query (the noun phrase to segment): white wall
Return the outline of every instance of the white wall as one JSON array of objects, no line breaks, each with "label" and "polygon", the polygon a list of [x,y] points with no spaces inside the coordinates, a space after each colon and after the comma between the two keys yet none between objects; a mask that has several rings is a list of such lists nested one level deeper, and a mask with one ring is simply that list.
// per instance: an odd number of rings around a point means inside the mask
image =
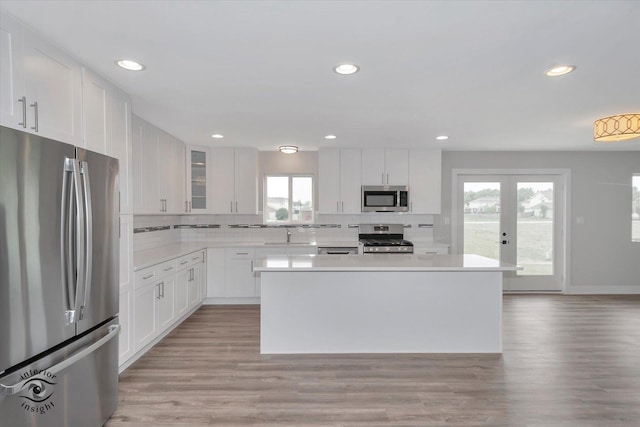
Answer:
[{"label": "white wall", "polygon": [[[443,152],[442,179],[442,215],[435,217],[434,239],[451,243],[451,225],[445,225],[445,218],[452,218],[452,169],[509,169],[562,168],[571,170],[571,187],[569,197],[570,233],[568,238],[570,283],[567,288],[568,293],[640,293],[640,243],[631,243],[631,223],[630,214],[632,173],[640,173],[640,151],[623,152]],[[576,217],[584,218],[584,224],[577,224]]]}]

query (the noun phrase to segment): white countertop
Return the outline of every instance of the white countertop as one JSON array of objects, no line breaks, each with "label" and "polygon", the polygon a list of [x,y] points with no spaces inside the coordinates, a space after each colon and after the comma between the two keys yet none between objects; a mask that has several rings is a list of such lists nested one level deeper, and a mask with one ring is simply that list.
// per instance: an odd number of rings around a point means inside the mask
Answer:
[{"label": "white countertop", "polygon": [[160,263],[197,251],[208,248],[230,248],[251,247],[255,248],[302,247],[358,247],[358,241],[324,241],[287,244],[286,242],[273,242],[229,241],[220,240],[213,242],[188,242],[171,244],[149,249],[135,251],[134,256],[134,271],[139,270]]},{"label": "white countertop", "polygon": [[497,260],[473,254],[463,255],[434,255],[374,254],[376,255],[318,256],[285,256],[279,255],[269,256],[261,260],[256,260],[253,265],[253,270],[257,272],[277,272],[338,271],[350,272],[363,271],[453,271],[461,272],[474,271],[514,271],[522,268],[515,265],[501,262]]}]

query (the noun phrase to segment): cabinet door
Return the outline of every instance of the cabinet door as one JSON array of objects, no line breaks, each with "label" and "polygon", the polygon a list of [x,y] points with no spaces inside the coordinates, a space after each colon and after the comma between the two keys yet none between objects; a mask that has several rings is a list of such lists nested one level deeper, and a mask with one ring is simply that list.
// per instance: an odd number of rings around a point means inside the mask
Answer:
[{"label": "cabinet door", "polygon": [[170,207],[169,212],[174,213],[181,213],[185,212],[185,204],[186,200],[185,191],[185,145],[180,141],[174,138],[173,150],[172,167],[173,175],[172,179],[173,183],[173,193],[171,197],[172,201],[169,206]]},{"label": "cabinet door", "polygon": [[385,185],[409,185],[409,159],[408,150],[404,149],[392,149],[388,150],[385,150]]},{"label": "cabinet door", "polygon": [[133,219],[133,215],[120,215],[120,256],[119,260],[120,268],[120,279],[119,279],[121,291],[127,289],[132,289],[133,285]]},{"label": "cabinet door", "polygon": [[257,214],[258,209],[257,204],[258,200],[257,195],[257,150],[252,148],[237,148],[235,151],[235,158],[234,162],[235,168],[234,174],[235,182],[235,199],[234,212],[240,214]]},{"label": "cabinet door", "polygon": [[361,150],[355,149],[342,149],[340,155],[340,175],[341,213],[347,213],[356,214],[361,213]]},{"label": "cabinet door", "polygon": [[188,290],[189,286],[190,273],[190,269],[186,269],[178,272],[176,276],[175,303],[175,311],[178,318],[185,314],[188,310],[189,306]]},{"label": "cabinet door", "polygon": [[132,293],[130,289],[120,293],[119,298],[119,323],[121,328],[119,335],[119,365],[121,365],[131,357],[134,353],[132,331]]},{"label": "cabinet door", "polygon": [[158,284],[160,289],[160,298],[157,299],[158,309],[158,322],[159,332],[166,330],[174,321],[176,317],[175,306],[175,296],[176,280],[175,273],[166,277]]},{"label": "cabinet door", "polygon": [[158,333],[157,316],[157,305],[156,301],[159,294],[159,290],[156,283],[150,283],[134,291],[134,319],[133,323],[134,327],[134,331],[135,351],[138,351],[153,340]]},{"label": "cabinet door", "polygon": [[216,148],[211,150],[212,186],[211,208],[212,213],[221,214],[228,214],[234,212],[234,207],[235,196],[234,183],[235,179],[234,152],[234,148]]},{"label": "cabinet door", "polygon": [[80,146],[82,146],[81,123],[82,88],[80,66],[58,50],[47,44],[29,31],[24,32],[24,54],[23,61],[25,81],[25,94],[28,106],[27,119],[29,124],[26,130],[56,140]]},{"label": "cabinet door", "polygon": [[188,289],[189,309],[195,308],[200,301],[200,295],[199,274],[199,270],[197,266],[193,266],[188,270],[190,274],[189,284]]},{"label": "cabinet door", "polygon": [[26,122],[26,110],[23,110],[23,102],[18,101],[24,96],[24,78],[22,65],[23,39],[23,29],[21,25],[6,14],[1,12],[0,17],[0,124],[16,129],[26,131],[28,126],[33,125]]},{"label": "cabinet door", "polygon": [[362,185],[381,185],[386,184],[385,165],[385,149],[366,149],[361,152],[362,158]]},{"label": "cabinet door", "polygon": [[158,167],[157,171],[158,193],[160,199],[163,200],[164,208],[164,212],[170,213],[173,206],[174,186],[174,166],[173,159],[175,142],[173,137],[160,129],[156,128],[158,135]]},{"label": "cabinet door", "polygon": [[208,248],[206,252],[206,290],[206,296],[210,298],[217,298],[225,296],[225,274],[226,254],[225,249],[219,248]]},{"label": "cabinet door", "polygon": [[119,161],[120,214],[133,214],[133,200],[132,155],[133,155],[132,146],[131,102],[127,94],[114,88],[111,92],[111,140],[108,154],[120,160]]},{"label": "cabinet door", "polygon": [[225,297],[256,297],[255,282],[255,277],[252,270],[253,250],[249,249],[235,248],[228,248],[226,254]]},{"label": "cabinet door", "polygon": [[335,214],[340,212],[340,150],[336,149],[321,149],[318,153],[318,165],[319,169],[318,178],[318,212],[322,214]]},{"label": "cabinet door", "polygon": [[110,88],[107,82],[86,68],[82,68],[82,119],[83,147],[89,150],[109,155],[109,151],[111,139],[111,123]]},{"label": "cabinet door", "polygon": [[410,212],[416,214],[439,214],[441,210],[441,150],[410,150],[409,162]]},{"label": "cabinet door", "polygon": [[143,129],[141,141],[142,142],[138,160],[140,170],[142,211],[137,213],[160,213],[164,211],[164,204],[161,200],[159,189],[159,134],[157,128],[147,123],[143,123]]},{"label": "cabinet door", "polygon": [[206,298],[207,284],[207,271],[205,262],[206,258],[206,252],[202,251],[200,254],[202,260],[196,265],[197,270],[197,274],[198,288],[199,296],[198,303],[202,302]]},{"label": "cabinet door", "polygon": [[210,175],[211,167],[209,150],[202,147],[188,146],[186,151],[187,199],[189,204],[185,210],[195,213],[205,213],[210,210],[208,194],[211,190],[212,183]]}]

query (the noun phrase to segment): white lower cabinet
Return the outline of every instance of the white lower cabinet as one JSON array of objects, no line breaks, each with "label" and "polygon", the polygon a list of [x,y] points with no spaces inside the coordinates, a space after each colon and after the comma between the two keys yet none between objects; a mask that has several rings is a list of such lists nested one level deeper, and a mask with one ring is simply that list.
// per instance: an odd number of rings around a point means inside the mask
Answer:
[{"label": "white lower cabinet", "polygon": [[252,264],[254,257],[254,248],[229,248],[226,250],[225,283],[225,297],[256,297],[256,290],[255,277],[252,270]]},{"label": "white lower cabinet", "polygon": [[449,254],[449,246],[428,246],[418,245],[414,244],[414,254],[424,255]]},{"label": "white lower cabinet", "polygon": [[[162,336],[162,334],[179,324],[191,310],[196,309],[204,297],[203,282],[206,277],[205,250],[192,253],[135,272],[133,292],[129,293],[121,291],[120,310],[121,322],[130,326],[127,333],[121,334],[120,341],[121,345],[119,362],[121,367],[130,363],[145,352],[147,347]],[[125,336],[132,333],[132,337]]]},{"label": "white lower cabinet", "polygon": [[127,289],[126,291],[121,291],[119,297],[119,322],[121,327],[119,337],[119,364],[121,365],[129,359],[134,353],[132,327],[132,322],[133,298],[131,290]]}]

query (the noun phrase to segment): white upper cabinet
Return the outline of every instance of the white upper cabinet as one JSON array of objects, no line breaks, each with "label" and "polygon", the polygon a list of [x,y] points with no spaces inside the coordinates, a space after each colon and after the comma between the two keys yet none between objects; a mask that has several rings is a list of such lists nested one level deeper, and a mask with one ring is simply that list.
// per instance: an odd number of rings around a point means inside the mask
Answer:
[{"label": "white upper cabinet", "polygon": [[226,213],[241,214],[257,214],[257,150],[253,148],[212,148],[210,154],[212,171],[211,200],[211,213],[222,214]]},{"label": "white upper cabinet", "polygon": [[107,151],[108,155],[117,158],[119,162],[120,214],[133,214],[133,182],[132,159],[132,134],[131,101],[128,95],[113,87],[110,93],[110,100],[111,112],[110,116],[111,126],[111,140]]},{"label": "white upper cabinet", "polygon": [[185,211],[193,213],[207,213],[212,211],[211,202],[209,195],[212,189],[210,149],[204,147],[190,146],[186,146],[186,198]]},{"label": "white upper cabinet", "polygon": [[139,214],[184,213],[186,200],[184,187],[185,165],[184,155],[185,149],[184,144],[162,130],[136,116],[133,116],[133,166],[134,188],[134,213]]},{"label": "white upper cabinet", "polygon": [[411,150],[409,158],[409,184],[410,212],[416,214],[440,214],[441,208],[441,150]]},{"label": "white upper cabinet", "polygon": [[82,72],[82,97],[83,113],[82,117],[83,125],[83,141],[82,146],[89,150],[104,154],[108,154],[111,143],[111,109],[109,93],[111,89],[108,83],[97,75],[83,67]]},{"label": "white upper cabinet", "polygon": [[324,214],[361,213],[360,195],[361,187],[361,150],[355,149],[320,149],[319,154],[318,201],[319,200],[318,212]]},{"label": "white upper cabinet", "polygon": [[3,13],[1,24],[2,65],[1,84],[2,125],[37,134],[48,138],[76,145],[82,145],[81,126],[82,93],[81,86],[81,70],[79,65],[60,51],[42,40],[26,29],[17,21]]},{"label": "white upper cabinet", "polygon": [[364,149],[362,152],[362,185],[408,185],[409,179],[409,151],[406,149]]}]

